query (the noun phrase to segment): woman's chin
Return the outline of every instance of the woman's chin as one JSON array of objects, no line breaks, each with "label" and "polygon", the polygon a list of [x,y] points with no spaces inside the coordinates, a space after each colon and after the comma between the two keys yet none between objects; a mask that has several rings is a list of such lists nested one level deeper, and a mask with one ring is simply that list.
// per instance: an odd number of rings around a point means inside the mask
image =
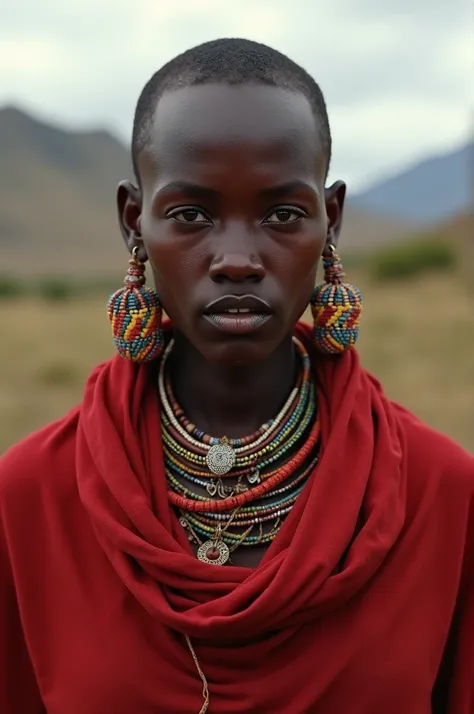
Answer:
[{"label": "woman's chin", "polygon": [[222,339],[221,341],[212,343],[207,342],[200,351],[208,362],[217,366],[250,366],[260,364],[268,359],[272,354],[276,348],[278,343],[267,341],[263,341],[249,336],[236,339]]}]

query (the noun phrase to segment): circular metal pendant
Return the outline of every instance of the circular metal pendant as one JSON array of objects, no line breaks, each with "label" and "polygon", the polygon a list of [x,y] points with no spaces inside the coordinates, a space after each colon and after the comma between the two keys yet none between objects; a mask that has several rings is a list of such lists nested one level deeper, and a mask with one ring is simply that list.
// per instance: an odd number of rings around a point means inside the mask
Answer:
[{"label": "circular metal pendant", "polygon": [[227,474],[234,466],[236,459],[236,455],[234,450],[227,442],[222,442],[211,447],[207,453],[206,458],[206,462],[208,467],[211,472],[217,475]]},{"label": "circular metal pendant", "polygon": [[227,544],[222,541],[214,541],[210,540],[203,543],[199,548],[197,554],[198,559],[206,564],[219,565],[224,565],[229,560],[230,552]]}]

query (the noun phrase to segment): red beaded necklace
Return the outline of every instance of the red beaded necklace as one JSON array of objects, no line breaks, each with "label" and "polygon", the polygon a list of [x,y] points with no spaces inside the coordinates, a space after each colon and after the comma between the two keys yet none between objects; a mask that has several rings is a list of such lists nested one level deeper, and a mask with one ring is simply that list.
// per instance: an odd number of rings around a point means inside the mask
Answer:
[{"label": "red beaded necklace", "polygon": [[[163,355],[159,376],[159,390],[162,409],[161,423],[169,501],[180,513],[180,522],[188,533],[188,538],[199,545],[197,557],[204,562],[221,565],[228,561],[232,552],[238,547],[268,544],[274,539],[314,469],[318,460],[320,434],[315,389],[309,356],[303,345],[294,337],[295,346],[300,360],[300,369],[295,385],[278,415],[263,425],[251,435],[238,439],[224,439],[225,447],[220,440],[204,433],[188,420],[176,399],[169,374],[166,370],[167,358],[173,346],[172,341]],[[215,448],[232,451],[232,463],[215,470],[209,456]],[[235,486],[224,485],[223,480],[237,479]]]},{"label": "red beaded necklace", "polygon": [[295,472],[303,463],[318,443],[320,432],[319,419],[316,419],[306,442],[289,462],[281,467],[277,473],[257,486],[237,495],[217,501],[213,500],[197,501],[185,498],[168,489],[168,498],[173,505],[181,509],[192,512],[217,512],[230,511],[245,505],[267,494]]}]

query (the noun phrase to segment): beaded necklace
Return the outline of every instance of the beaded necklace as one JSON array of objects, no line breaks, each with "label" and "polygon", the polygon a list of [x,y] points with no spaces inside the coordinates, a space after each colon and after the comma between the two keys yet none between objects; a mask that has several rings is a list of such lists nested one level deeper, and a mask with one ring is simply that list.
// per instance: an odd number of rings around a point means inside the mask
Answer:
[{"label": "beaded necklace", "polygon": [[[196,427],[186,419],[174,396],[169,378],[165,381],[165,365],[175,342],[170,341],[162,360],[159,376],[159,387],[161,402],[168,421],[174,432],[174,449],[196,464],[209,469],[212,473],[222,476],[230,472],[234,465],[247,467],[252,461],[252,455],[260,445],[266,454],[277,447],[293,424],[299,418],[301,409],[305,403],[310,381],[310,362],[308,354],[299,340],[293,339],[303,363],[303,372],[278,416],[272,422],[262,425],[257,432],[259,436],[251,442],[249,437],[237,440],[230,440],[226,437],[219,439],[204,434],[201,442],[188,433],[188,429],[196,433]],[[275,434],[289,410],[291,416],[275,438]],[[245,442],[244,446],[232,447],[235,442]],[[179,419],[188,425],[186,429],[180,424]],[[193,452],[187,451],[189,445],[193,445]],[[301,398],[297,399],[301,387]]]},{"label": "beaded necklace", "polygon": [[[251,435],[238,439],[217,438],[206,434],[189,421],[177,401],[165,366],[174,344],[172,340],[163,355],[158,379],[161,404],[161,420],[165,467],[168,481],[168,496],[170,503],[180,512],[180,523],[187,529],[189,539],[199,545],[197,558],[207,563],[221,565],[229,561],[231,553],[238,547],[267,544],[272,542],[304,487],[318,460],[319,434],[314,384],[312,379],[309,356],[301,343],[295,337],[294,342],[301,364],[297,382],[278,415],[262,425]],[[211,498],[201,494],[198,489],[204,489]],[[225,483],[231,478],[237,482],[231,485]]]}]

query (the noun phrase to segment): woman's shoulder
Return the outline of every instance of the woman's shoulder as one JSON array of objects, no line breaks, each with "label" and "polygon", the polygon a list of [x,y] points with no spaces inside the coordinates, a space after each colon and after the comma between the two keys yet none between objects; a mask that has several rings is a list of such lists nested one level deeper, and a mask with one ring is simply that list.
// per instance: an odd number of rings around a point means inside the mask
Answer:
[{"label": "woman's shoulder", "polygon": [[0,457],[0,508],[11,498],[27,499],[31,496],[35,498],[42,492],[54,489],[53,483],[59,482],[65,485],[69,477],[74,477],[75,443],[80,407],[75,407],[63,417],[45,426],[29,435],[8,449],[5,454]]},{"label": "woman's shoulder", "polygon": [[[0,458],[0,505],[5,494],[12,492],[22,492],[27,489],[48,488],[58,478],[63,484],[70,476],[74,477],[75,445],[83,400],[62,417],[33,432],[9,448]],[[84,394],[110,366],[115,359],[110,359],[93,367],[86,381]]]},{"label": "woman's shoulder", "polygon": [[392,406],[396,414],[401,433],[402,442],[404,446],[407,467],[410,481],[424,481],[430,479],[434,480],[452,494],[456,492],[462,492],[474,500],[474,455],[470,453],[452,438],[426,423],[405,407],[392,401]]}]

